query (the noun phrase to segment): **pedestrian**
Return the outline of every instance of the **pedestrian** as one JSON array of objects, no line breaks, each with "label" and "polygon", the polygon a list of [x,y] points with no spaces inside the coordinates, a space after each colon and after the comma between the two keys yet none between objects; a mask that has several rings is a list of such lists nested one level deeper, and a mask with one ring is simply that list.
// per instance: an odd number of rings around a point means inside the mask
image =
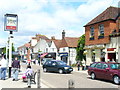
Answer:
[{"label": "pedestrian", "polygon": [[40,66],[40,59],[38,59],[38,63]]},{"label": "pedestrian", "polygon": [[31,88],[31,79],[34,73],[30,65],[27,66],[26,74],[27,78],[27,82],[28,88]]},{"label": "pedestrian", "polygon": [[80,61],[77,62],[78,72],[80,69]]},{"label": "pedestrian", "polygon": [[2,55],[2,58],[0,63],[1,67],[1,79],[4,80],[6,79],[6,75],[7,67],[7,61],[4,57],[4,55]]},{"label": "pedestrian", "polygon": [[24,74],[22,76],[23,81],[26,81],[28,75],[32,76],[34,72],[30,65],[28,65],[26,70]]},{"label": "pedestrian", "polygon": [[17,57],[15,57],[15,59],[12,64],[13,76],[13,81],[17,81],[18,80],[18,76],[20,67],[20,60],[19,62]]}]

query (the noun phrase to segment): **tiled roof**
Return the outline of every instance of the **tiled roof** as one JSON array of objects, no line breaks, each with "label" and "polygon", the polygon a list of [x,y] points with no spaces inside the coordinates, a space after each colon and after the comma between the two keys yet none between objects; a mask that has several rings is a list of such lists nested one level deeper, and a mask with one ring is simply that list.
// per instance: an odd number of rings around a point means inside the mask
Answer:
[{"label": "tiled roof", "polygon": [[102,21],[108,20],[112,19],[110,20],[116,20],[116,19],[118,16],[118,8],[116,7],[109,6],[111,7],[108,8],[100,14],[95,18],[85,25],[86,26],[94,24]]},{"label": "tiled roof", "polygon": [[30,43],[27,43],[23,46],[27,47],[30,47]]},{"label": "tiled roof", "polygon": [[50,39],[45,36],[46,35],[37,34],[36,37],[32,37],[32,39],[37,39],[38,42],[40,39],[40,38],[43,39],[47,40]]},{"label": "tiled roof", "polygon": [[56,40],[52,40],[55,44],[58,49],[59,49],[61,44],[61,40],[55,39]]},{"label": "tiled roof", "polygon": [[62,41],[60,47],[77,47],[78,42],[79,38],[71,37],[65,37]]}]

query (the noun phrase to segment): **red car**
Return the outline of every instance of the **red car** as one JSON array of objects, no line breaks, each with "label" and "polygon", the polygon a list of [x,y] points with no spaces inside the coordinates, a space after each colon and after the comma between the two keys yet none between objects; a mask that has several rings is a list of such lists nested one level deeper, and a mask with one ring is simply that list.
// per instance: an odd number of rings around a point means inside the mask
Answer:
[{"label": "red car", "polygon": [[101,79],[110,80],[114,82],[116,84],[120,84],[120,63],[110,62],[94,62],[96,63],[92,63],[88,69],[88,73],[91,77],[93,79],[97,78]]}]

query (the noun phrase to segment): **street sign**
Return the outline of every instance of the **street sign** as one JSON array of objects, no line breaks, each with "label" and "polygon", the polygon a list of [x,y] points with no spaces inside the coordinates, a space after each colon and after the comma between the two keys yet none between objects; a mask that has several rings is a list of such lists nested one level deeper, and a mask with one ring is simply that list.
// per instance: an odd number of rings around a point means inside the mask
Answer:
[{"label": "street sign", "polygon": [[18,16],[15,14],[5,14],[4,28],[4,31],[12,31],[17,32],[18,28]]}]

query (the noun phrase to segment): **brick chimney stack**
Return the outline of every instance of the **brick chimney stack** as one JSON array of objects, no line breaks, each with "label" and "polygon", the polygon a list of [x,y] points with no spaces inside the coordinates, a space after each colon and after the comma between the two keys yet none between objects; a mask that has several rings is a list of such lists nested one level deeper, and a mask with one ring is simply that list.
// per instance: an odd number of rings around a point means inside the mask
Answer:
[{"label": "brick chimney stack", "polygon": [[64,39],[65,35],[65,30],[63,30],[62,35],[62,39]]}]

